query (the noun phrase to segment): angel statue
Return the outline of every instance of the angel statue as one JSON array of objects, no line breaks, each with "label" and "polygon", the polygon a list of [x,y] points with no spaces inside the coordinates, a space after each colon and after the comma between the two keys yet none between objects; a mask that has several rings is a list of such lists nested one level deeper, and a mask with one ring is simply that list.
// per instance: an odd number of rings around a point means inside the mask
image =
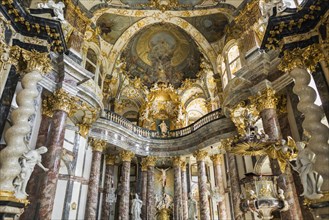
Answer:
[{"label": "angel statue", "polygon": [[298,154],[296,160],[296,166],[292,166],[294,170],[298,172],[303,186],[303,192],[300,196],[304,196],[309,199],[318,199],[322,197],[324,195],[319,193],[320,191],[321,186],[323,182],[323,178],[315,171],[313,169],[313,163],[314,165],[316,159],[316,155],[308,148],[306,147],[304,142],[296,142],[296,145],[298,150]]},{"label": "angel statue", "polygon": [[41,148],[31,150],[23,154],[21,158],[20,157],[21,170],[20,174],[15,178],[14,183],[16,190],[16,197],[19,198],[24,198],[29,195],[26,192],[26,187],[29,180],[34,169],[35,165],[37,165],[41,168],[46,172],[50,169],[44,167],[41,163],[41,155],[47,152],[48,150],[45,146],[39,147]]},{"label": "angel statue", "polygon": [[53,9],[55,16],[55,18],[60,19],[58,20],[64,21],[64,11],[65,5],[64,3],[60,1],[57,3],[56,3],[52,0],[50,0],[46,3],[38,3],[38,8],[46,8]]}]

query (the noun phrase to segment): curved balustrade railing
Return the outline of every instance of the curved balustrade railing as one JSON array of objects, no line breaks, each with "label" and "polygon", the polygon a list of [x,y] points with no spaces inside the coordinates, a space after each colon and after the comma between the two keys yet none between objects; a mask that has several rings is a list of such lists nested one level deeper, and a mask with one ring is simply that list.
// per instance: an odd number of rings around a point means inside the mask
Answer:
[{"label": "curved balustrade railing", "polygon": [[118,124],[140,136],[148,138],[163,139],[173,138],[177,138],[185,136],[192,133],[212,121],[217,120],[224,117],[220,108],[216,110],[211,112],[202,117],[192,124],[186,127],[180,129],[174,130],[169,130],[167,135],[163,136],[158,131],[146,129],[135,125],[127,119],[113,112],[108,110],[104,110],[106,114],[105,118],[117,124]]}]

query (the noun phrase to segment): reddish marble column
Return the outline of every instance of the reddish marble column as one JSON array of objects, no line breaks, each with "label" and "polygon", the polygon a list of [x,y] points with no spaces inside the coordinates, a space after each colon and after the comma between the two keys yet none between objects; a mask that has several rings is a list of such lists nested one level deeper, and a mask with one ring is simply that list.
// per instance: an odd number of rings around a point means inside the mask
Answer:
[{"label": "reddish marble column", "polygon": [[[289,167],[285,168],[288,169],[284,175],[281,171],[277,159],[270,159],[272,172],[274,176],[279,176],[278,182],[278,187],[284,190],[286,198],[290,206],[289,210],[280,213],[282,219],[293,219],[295,220],[302,219],[302,214],[299,203],[292,175]],[[280,126],[278,118],[276,111],[277,99],[275,96],[275,91],[270,88],[265,90],[261,95],[259,99],[259,105],[258,105],[263,123],[264,132],[268,135],[270,139],[281,141],[282,137]]]},{"label": "reddish marble column", "polygon": [[183,213],[182,218],[183,220],[187,220],[188,218],[188,200],[187,183],[186,165],[186,163],[184,160],[181,164],[181,176],[182,194],[182,209]]},{"label": "reddish marble column", "polygon": [[90,143],[93,150],[92,153],[92,161],[89,180],[88,187],[87,199],[85,211],[85,219],[89,220],[96,219],[97,213],[97,208],[99,189],[100,169],[101,163],[101,159],[102,153],[106,145],[106,142],[102,140],[91,139]]},{"label": "reddish marble column", "polygon": [[233,205],[234,220],[239,220],[243,219],[243,215],[241,210],[240,208],[241,198],[240,200],[241,191],[239,182],[238,169],[236,165],[236,160],[234,155],[230,153],[227,153],[229,164],[229,174],[230,180],[231,194]]},{"label": "reddish marble column", "polygon": [[195,157],[197,161],[198,173],[198,177],[199,197],[199,203],[200,219],[203,220],[210,220],[210,216],[209,214],[210,210],[208,197],[207,182],[206,170],[205,163],[205,159],[207,155],[207,152],[203,151],[196,151],[193,156]]},{"label": "reddish marble column", "polygon": [[[43,174],[45,174],[43,170],[37,166],[36,166],[27,186],[27,194],[29,195],[28,199],[30,203],[25,209],[24,213],[20,216],[20,219],[24,220],[28,220],[36,218],[35,213],[36,215],[36,211],[37,201],[39,196],[40,184],[41,179]],[[51,115],[47,115],[43,114],[41,122],[37,139],[36,148],[47,145],[48,130],[51,122],[51,118],[52,114]]]},{"label": "reddish marble column", "polygon": [[122,220],[129,220],[129,205],[130,185],[130,169],[131,161],[134,156],[133,152],[127,151],[123,151],[119,153],[122,161],[122,174],[121,195],[119,203],[119,219]]},{"label": "reddish marble column", "polygon": [[146,162],[147,170],[147,220],[154,220],[156,216],[156,212],[155,203],[156,203],[155,199],[155,195],[154,184],[155,186],[154,179],[154,167],[156,162],[156,158],[150,156],[145,158]]},{"label": "reddish marble column", "polygon": [[115,156],[113,155],[106,155],[106,162],[104,188],[104,194],[102,202],[101,219],[104,219],[109,220],[111,208],[110,197],[110,189],[114,188],[113,187],[113,183],[114,179],[113,178],[114,172]]},{"label": "reddish marble column", "polygon": [[182,162],[180,157],[176,157],[173,159],[174,177],[174,206],[173,219],[178,220],[182,219],[181,218],[182,210],[182,194],[181,175],[181,162]]},{"label": "reddish marble column", "polygon": [[214,174],[215,180],[215,184],[218,189],[220,194],[223,199],[222,201],[218,202],[219,214],[219,219],[228,219],[227,210],[228,210],[225,204],[225,192],[224,181],[223,177],[226,175],[223,175],[222,171],[221,166],[223,160],[222,155],[218,154],[210,156],[212,161],[213,161]]},{"label": "reddish marble column", "polygon": [[143,220],[147,220],[147,187],[147,167],[145,157],[142,161],[141,165],[142,187],[141,193],[142,195],[142,201],[143,201],[141,217]]},{"label": "reddish marble column", "polygon": [[39,219],[51,219],[53,209],[58,177],[61,157],[64,140],[66,120],[71,107],[71,102],[70,98],[67,93],[60,89],[55,92],[54,105],[54,110],[53,117],[52,121],[50,125],[49,137],[48,152],[43,156],[43,160],[44,166],[50,170],[46,174],[42,182],[40,189],[40,208],[38,212],[39,216]]}]

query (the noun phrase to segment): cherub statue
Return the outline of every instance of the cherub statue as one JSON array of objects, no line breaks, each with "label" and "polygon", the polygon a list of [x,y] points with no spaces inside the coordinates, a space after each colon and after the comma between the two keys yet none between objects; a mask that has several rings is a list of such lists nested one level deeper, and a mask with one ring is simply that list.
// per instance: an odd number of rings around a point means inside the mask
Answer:
[{"label": "cherub statue", "polygon": [[28,196],[26,192],[26,187],[29,180],[34,169],[35,165],[37,165],[41,168],[46,172],[50,169],[44,167],[41,163],[41,155],[47,152],[48,150],[45,146],[39,147],[41,148],[31,150],[26,153],[24,153],[20,159],[21,169],[21,171],[14,181],[14,185],[16,186],[16,197],[19,198],[24,198]]},{"label": "cherub statue", "polygon": [[64,3],[60,1],[57,3],[56,3],[52,0],[50,0],[46,3],[40,3],[38,4],[38,8],[46,8],[53,9],[55,16],[55,18],[60,19],[58,20],[64,21],[64,13],[63,9],[65,8],[65,4]]}]

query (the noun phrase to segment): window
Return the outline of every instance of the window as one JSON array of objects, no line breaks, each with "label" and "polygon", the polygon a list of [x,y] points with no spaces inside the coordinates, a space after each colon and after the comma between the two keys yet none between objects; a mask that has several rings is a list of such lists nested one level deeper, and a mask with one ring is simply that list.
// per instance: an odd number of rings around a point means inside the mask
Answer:
[{"label": "window", "polygon": [[239,49],[237,44],[235,43],[226,48],[228,49],[226,51],[224,48],[224,54],[221,63],[222,82],[224,87],[227,85],[229,80],[235,77],[234,73],[235,74],[240,68],[241,70],[241,63]]},{"label": "window", "polygon": [[93,50],[89,48],[87,52],[86,61],[85,69],[89,71],[90,72],[95,74],[96,72],[97,60],[97,56],[94,50]]}]

